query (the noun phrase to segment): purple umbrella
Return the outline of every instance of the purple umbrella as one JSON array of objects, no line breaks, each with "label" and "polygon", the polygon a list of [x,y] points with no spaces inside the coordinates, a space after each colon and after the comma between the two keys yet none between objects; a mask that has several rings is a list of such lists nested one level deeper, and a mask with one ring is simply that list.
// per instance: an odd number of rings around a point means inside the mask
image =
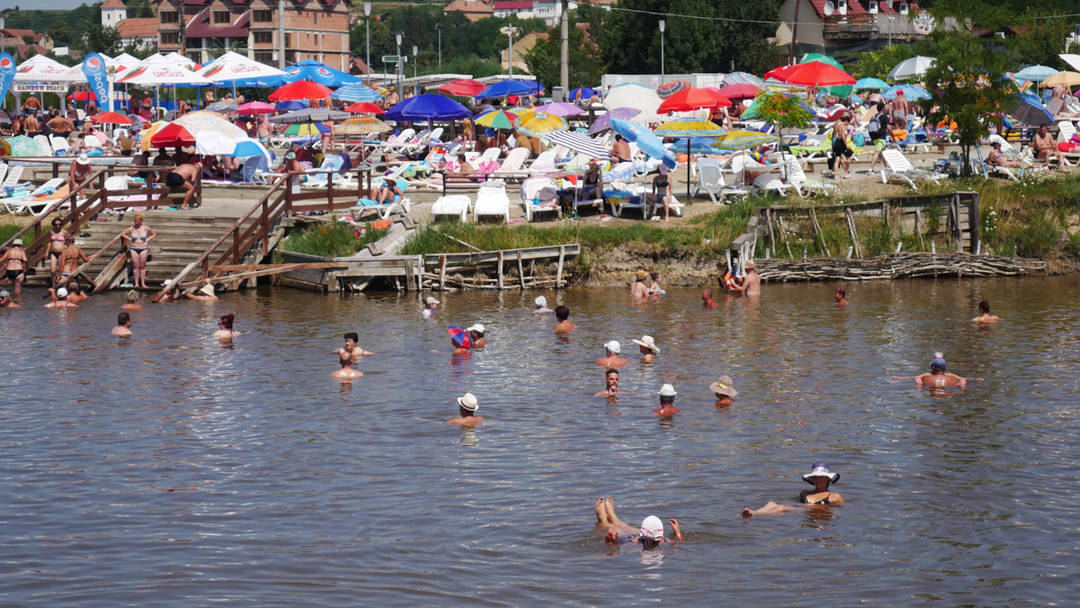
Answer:
[{"label": "purple umbrella", "polygon": [[636,108],[618,107],[611,110],[597,117],[590,127],[588,133],[592,135],[611,128],[611,119],[629,120],[642,112]]},{"label": "purple umbrella", "polygon": [[544,112],[562,117],[585,114],[584,110],[573,104],[564,102],[553,102],[533,108],[537,111]]}]

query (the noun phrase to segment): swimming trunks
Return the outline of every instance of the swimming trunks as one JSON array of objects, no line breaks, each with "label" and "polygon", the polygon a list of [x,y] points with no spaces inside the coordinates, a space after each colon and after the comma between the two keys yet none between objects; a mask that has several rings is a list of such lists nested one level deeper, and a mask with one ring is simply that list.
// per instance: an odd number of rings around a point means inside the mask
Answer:
[{"label": "swimming trunks", "polygon": [[23,273],[23,270],[16,270],[8,269],[5,274],[6,278],[12,281],[15,281],[19,275]]},{"label": "swimming trunks", "polygon": [[165,183],[168,187],[173,188],[182,187],[186,180],[185,181],[184,177],[174,172],[168,172],[165,178]]}]

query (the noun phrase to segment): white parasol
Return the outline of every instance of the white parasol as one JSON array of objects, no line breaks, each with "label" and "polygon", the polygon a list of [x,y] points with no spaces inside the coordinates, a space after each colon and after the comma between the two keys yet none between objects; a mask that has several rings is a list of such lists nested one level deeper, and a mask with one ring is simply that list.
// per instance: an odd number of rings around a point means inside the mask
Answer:
[{"label": "white parasol", "polygon": [[239,79],[258,78],[272,78],[285,76],[285,72],[264,64],[255,61],[237,53],[230,51],[208,64],[200,71],[199,75],[214,82],[231,82]]}]

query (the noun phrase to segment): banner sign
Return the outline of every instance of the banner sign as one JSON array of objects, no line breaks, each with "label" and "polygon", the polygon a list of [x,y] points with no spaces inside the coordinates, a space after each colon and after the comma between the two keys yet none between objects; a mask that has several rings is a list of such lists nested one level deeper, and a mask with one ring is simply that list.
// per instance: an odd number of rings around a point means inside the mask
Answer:
[{"label": "banner sign", "polygon": [[109,111],[111,108],[109,97],[109,90],[107,76],[107,67],[104,58],[98,53],[94,52],[87,55],[82,64],[82,69],[92,90],[97,98],[98,102],[98,107],[105,111]]},{"label": "banner sign", "polygon": [[71,88],[71,83],[43,83],[21,82],[16,81],[11,88],[11,92],[15,93],[24,92],[42,92],[67,93]]},{"label": "banner sign", "polygon": [[16,71],[16,66],[15,61],[10,53],[5,52],[0,54],[0,102],[1,104],[13,81]]}]

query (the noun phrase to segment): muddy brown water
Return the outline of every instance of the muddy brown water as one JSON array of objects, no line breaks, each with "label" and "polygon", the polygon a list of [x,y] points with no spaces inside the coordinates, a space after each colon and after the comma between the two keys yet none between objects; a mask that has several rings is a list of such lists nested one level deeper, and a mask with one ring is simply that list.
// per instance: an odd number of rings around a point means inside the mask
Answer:
[{"label": "muddy brown water", "polygon": [[[766,285],[761,301],[731,300],[703,312],[695,290],[675,288],[662,300],[633,305],[621,288],[546,292],[550,304],[567,303],[579,328],[567,340],[554,337],[551,318],[532,318],[532,292],[445,294],[437,319],[424,321],[414,293],[324,297],[280,288],[228,294],[217,304],[157,304],[135,314],[131,340],[109,337],[122,294],[100,294],[75,311],[48,312],[32,290],[23,297],[24,309],[0,311],[6,368],[0,422],[2,519],[0,596],[4,605],[509,606],[735,605],[746,606],[838,605],[1029,606],[1073,604],[1078,592],[1078,337],[1076,310],[1080,281],[1074,277],[849,284],[847,310],[832,307],[832,284]],[[593,526],[592,502],[608,494],[633,526],[649,513],[682,521],[689,540],[656,553],[630,546],[608,549]],[[824,459],[841,477],[835,488],[848,502],[832,509],[742,520],[739,510],[773,501],[794,504],[810,464]],[[919,374],[939,349],[957,374],[985,378],[962,391],[932,394],[888,377]],[[620,339],[631,361],[623,370],[618,404],[591,396],[604,382],[595,360],[608,339]],[[330,379],[341,334],[354,329],[374,355],[358,365],[366,376],[347,386]],[[450,357],[445,325],[484,322],[490,345],[467,359]],[[487,421],[473,432],[445,424],[464,391],[476,393]],[[722,373],[733,376],[740,394],[731,408],[716,408],[706,386]],[[207,338],[224,312],[237,312],[236,328],[246,333],[228,349]],[[674,384],[681,413],[662,421],[650,412],[661,383]],[[968,321],[983,296],[1004,319],[997,327],[975,328]],[[653,364],[640,364],[630,340],[652,334],[663,351]]]}]

